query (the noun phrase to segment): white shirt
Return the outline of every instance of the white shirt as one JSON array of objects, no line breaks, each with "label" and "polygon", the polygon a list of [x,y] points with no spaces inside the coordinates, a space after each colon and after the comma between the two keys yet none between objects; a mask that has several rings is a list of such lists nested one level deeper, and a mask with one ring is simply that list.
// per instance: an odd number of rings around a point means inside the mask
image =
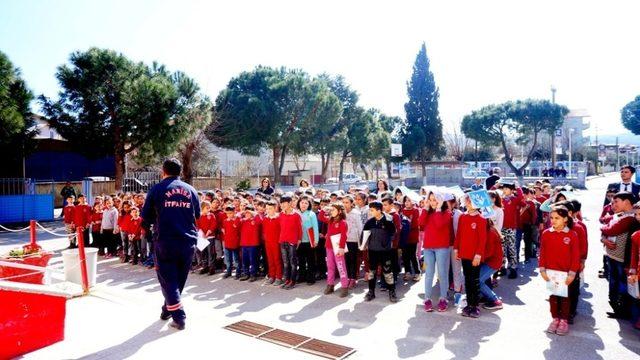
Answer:
[{"label": "white shirt", "polygon": [[620,184],[619,191],[622,192],[626,192],[631,193],[632,191],[632,183],[630,182],[626,184],[622,182]]},{"label": "white shirt", "polygon": [[347,231],[347,242],[359,242],[360,236],[363,230],[363,226],[360,211],[354,207],[350,212],[346,214],[346,221],[348,226]]},{"label": "white shirt", "polygon": [[494,213],[494,214],[490,219],[494,222],[494,226],[500,233],[502,229],[504,221],[504,210],[501,208],[495,206],[493,207]]}]

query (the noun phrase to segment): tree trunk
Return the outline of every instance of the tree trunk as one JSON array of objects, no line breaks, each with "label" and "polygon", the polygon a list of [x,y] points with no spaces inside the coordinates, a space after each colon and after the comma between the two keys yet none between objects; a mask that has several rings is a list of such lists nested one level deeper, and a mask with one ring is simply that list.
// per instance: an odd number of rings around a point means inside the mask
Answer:
[{"label": "tree trunk", "polygon": [[192,184],[193,178],[193,155],[195,148],[195,143],[189,142],[184,148],[181,152],[182,170],[182,177],[185,182]]},{"label": "tree trunk", "polygon": [[125,173],[124,152],[124,145],[117,145],[114,153],[115,165],[115,190],[119,192],[122,191],[124,174]]},{"label": "tree trunk", "polygon": [[348,155],[348,153],[347,151],[343,151],[341,159],[339,168],[338,185],[338,190],[342,190],[343,186],[343,180],[344,168],[344,164]]},{"label": "tree trunk", "polygon": [[285,160],[287,148],[286,144],[285,146],[283,146],[281,150],[280,157],[279,169],[278,174],[279,178],[281,178],[281,175],[283,171]]},{"label": "tree trunk", "polygon": [[392,177],[392,166],[390,158],[388,158],[385,160],[387,175],[387,181],[391,181]]},{"label": "tree trunk", "polygon": [[360,162],[360,167],[362,171],[363,171],[365,176],[365,180],[367,180],[367,182],[370,178],[370,175],[368,170],[365,164],[361,163]]},{"label": "tree trunk", "polygon": [[427,179],[426,162],[423,156],[421,156],[420,160],[422,172],[422,184],[425,185],[427,184]]},{"label": "tree trunk", "polygon": [[273,154],[273,158],[274,180],[274,184],[276,185],[280,185],[280,154],[281,150],[279,146],[274,146],[272,149]]},{"label": "tree trunk", "polygon": [[321,154],[321,172],[322,182],[326,182],[327,176],[327,172],[331,156],[330,152],[326,154]]}]

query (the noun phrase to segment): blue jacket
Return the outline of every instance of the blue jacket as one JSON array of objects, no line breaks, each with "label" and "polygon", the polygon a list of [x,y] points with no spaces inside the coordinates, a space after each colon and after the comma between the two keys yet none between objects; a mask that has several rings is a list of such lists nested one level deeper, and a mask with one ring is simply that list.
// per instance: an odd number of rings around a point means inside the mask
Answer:
[{"label": "blue jacket", "polygon": [[146,225],[154,224],[153,236],[156,247],[177,249],[193,247],[197,240],[197,232],[196,221],[200,216],[200,202],[196,190],[190,185],[182,181],[177,177],[167,177],[153,187],[147,195],[141,215]]}]

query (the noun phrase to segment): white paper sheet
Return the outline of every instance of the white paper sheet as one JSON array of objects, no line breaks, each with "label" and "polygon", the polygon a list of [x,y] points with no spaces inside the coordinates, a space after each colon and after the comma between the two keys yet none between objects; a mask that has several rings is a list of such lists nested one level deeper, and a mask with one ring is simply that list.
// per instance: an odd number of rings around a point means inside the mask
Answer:
[{"label": "white paper sheet", "polygon": [[[341,234],[337,234],[330,236],[330,240],[332,243],[334,254],[337,254],[339,249],[339,245],[341,237]],[[348,249],[345,245],[344,252],[345,253],[349,252],[348,251]]]},{"label": "white paper sheet", "polygon": [[631,284],[632,283],[627,283],[628,294],[634,298],[636,299],[640,299],[640,290],[639,283],[637,280],[635,283]]},{"label": "white paper sheet", "polygon": [[197,245],[198,250],[203,251],[209,244],[209,243],[208,239],[204,237],[204,235],[202,231],[199,231],[198,234],[197,242],[196,247]]},{"label": "white paper sheet", "polygon": [[546,273],[549,278],[549,280],[546,285],[547,285],[547,290],[553,295],[563,297],[568,297],[568,287],[566,284],[566,280],[568,276],[567,272],[558,271],[554,270],[546,270]]},{"label": "white paper sheet", "polygon": [[362,234],[362,241],[360,245],[359,244],[359,249],[360,251],[364,251],[365,250],[368,243],[369,238],[371,234],[371,231],[369,230],[364,230]]}]

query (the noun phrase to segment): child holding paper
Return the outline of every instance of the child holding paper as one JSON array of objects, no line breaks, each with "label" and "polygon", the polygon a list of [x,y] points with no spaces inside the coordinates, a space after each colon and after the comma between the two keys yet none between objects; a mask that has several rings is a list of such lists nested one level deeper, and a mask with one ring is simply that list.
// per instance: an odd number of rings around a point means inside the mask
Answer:
[{"label": "child holding paper", "polygon": [[[573,226],[573,220],[569,215],[567,208],[561,206],[553,207],[550,214],[551,228],[544,231],[541,237],[541,244],[539,260],[540,273],[543,279],[548,282],[551,281],[548,271],[552,271],[566,273],[566,279],[564,283],[559,285],[566,289],[574,280],[580,267],[580,247],[577,234],[571,229]],[[547,332],[565,336],[569,332],[570,299],[566,296],[551,295],[549,298],[550,309],[553,319],[548,328]]]},{"label": "child holding paper", "polygon": [[349,282],[347,275],[345,256],[345,250],[347,239],[348,226],[345,220],[346,216],[345,210],[342,203],[333,203],[326,209],[324,213],[329,213],[329,219],[320,219],[328,223],[328,227],[325,244],[326,250],[326,259],[328,271],[327,276],[327,286],[324,292],[325,296],[334,292],[335,277],[336,267],[338,269],[341,284],[340,297],[347,297]]}]

